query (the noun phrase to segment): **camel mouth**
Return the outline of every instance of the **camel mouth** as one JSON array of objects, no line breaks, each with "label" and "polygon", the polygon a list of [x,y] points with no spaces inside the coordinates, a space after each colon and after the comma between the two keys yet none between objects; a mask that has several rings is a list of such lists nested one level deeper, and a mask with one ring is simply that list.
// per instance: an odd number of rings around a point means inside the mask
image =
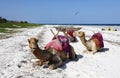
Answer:
[{"label": "camel mouth", "polygon": [[35,51],[36,48],[31,48],[32,53],[34,51]]},{"label": "camel mouth", "polygon": [[73,34],[73,36],[76,36],[76,31],[74,31]]}]

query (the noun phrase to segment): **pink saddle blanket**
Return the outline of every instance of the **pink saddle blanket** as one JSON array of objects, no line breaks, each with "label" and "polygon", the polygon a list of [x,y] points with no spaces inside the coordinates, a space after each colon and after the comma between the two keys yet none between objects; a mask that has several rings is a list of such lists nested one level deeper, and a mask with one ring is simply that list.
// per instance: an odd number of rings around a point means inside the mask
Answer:
[{"label": "pink saddle blanket", "polygon": [[58,39],[53,38],[45,47],[46,49],[50,48],[50,47],[55,49],[55,50],[67,52],[68,52],[70,57],[72,54],[71,50],[71,46],[70,46],[68,37],[62,35],[58,35],[57,37]]},{"label": "pink saddle blanket", "polygon": [[55,49],[56,50],[64,50],[66,52],[70,52],[70,46],[68,37],[62,35],[58,35],[57,38],[59,39],[54,39],[54,38],[44,47],[47,49],[50,47]]},{"label": "pink saddle blanket", "polygon": [[55,40],[51,40],[48,44],[46,44],[45,48],[48,49],[50,47],[55,49],[56,50],[57,50],[61,51],[62,49],[62,47],[60,43],[57,39],[53,39]]}]

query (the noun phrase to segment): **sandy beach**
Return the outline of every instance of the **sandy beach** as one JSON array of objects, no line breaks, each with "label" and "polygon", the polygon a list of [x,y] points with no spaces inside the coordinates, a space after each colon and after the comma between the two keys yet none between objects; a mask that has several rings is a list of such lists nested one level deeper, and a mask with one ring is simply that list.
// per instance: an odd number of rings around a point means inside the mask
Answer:
[{"label": "sandy beach", "polygon": [[[45,68],[42,66],[38,66],[34,67],[32,61],[31,63],[31,59],[35,59],[34,55],[30,52],[30,50],[28,46],[28,42],[27,40],[32,37],[38,38],[39,42],[38,43],[39,47],[43,49],[46,44],[52,39],[53,35],[50,30],[51,29],[53,29],[55,33],[56,32],[58,31],[53,27],[58,25],[45,25],[45,26],[33,28],[25,29],[22,30],[22,32],[15,33],[15,34],[8,38],[2,39],[0,39],[0,78],[119,78],[120,76],[120,60],[119,62],[120,54],[120,31],[103,31],[102,32],[101,27],[91,26],[79,26],[83,28],[79,31],[84,31],[86,35],[86,37],[88,40],[93,33],[94,32],[101,32],[103,36],[104,42],[104,49],[100,52],[96,53],[95,55],[82,53],[85,49],[85,48],[82,44],[79,38],[77,37],[78,42],[74,43],[70,43],[74,48],[77,55],[78,60],[76,61],[74,61],[68,60],[64,62],[63,66],[54,70],[50,70],[49,68]],[[61,31],[59,34],[63,34]],[[80,27],[76,25],[75,27]]]}]

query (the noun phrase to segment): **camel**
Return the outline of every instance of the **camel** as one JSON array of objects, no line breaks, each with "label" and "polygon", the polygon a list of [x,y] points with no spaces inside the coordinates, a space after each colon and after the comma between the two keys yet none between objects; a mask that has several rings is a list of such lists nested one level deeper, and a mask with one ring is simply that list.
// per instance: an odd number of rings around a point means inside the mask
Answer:
[{"label": "camel", "polygon": [[77,40],[77,39],[73,34],[74,30],[71,28],[66,28],[63,30],[62,31],[66,37],[67,36],[69,38],[70,42],[76,42]]},{"label": "camel", "polygon": [[62,61],[64,61],[68,59],[75,60],[76,59],[76,55],[74,51],[74,49],[70,44],[71,53],[70,51],[70,55],[69,53],[62,50],[57,50],[51,47],[47,48],[45,46],[45,49],[52,53],[52,54],[57,55],[61,58]]},{"label": "camel", "polygon": [[70,42],[77,42],[77,40],[75,36],[73,34],[74,31],[82,29],[80,28],[68,27],[54,27],[57,29],[55,30],[62,31],[64,35],[68,37]]},{"label": "camel", "polygon": [[[52,54],[57,55],[61,58],[62,61],[64,61],[68,59],[75,60],[76,59],[76,55],[73,47],[69,44],[70,50],[71,50],[70,53],[66,52],[62,50],[57,50],[51,47],[48,48],[44,48],[52,53]],[[58,36],[59,30],[56,35],[52,30],[51,28],[52,35],[53,34],[55,39],[53,39],[58,41],[59,40],[58,38],[59,34]]]},{"label": "camel", "polygon": [[60,58],[56,55],[54,55],[50,52],[48,50],[44,50],[40,49],[37,43],[39,41],[35,38],[30,38],[29,40],[28,38],[29,45],[29,49],[30,47],[31,51],[38,60],[39,58],[39,61],[36,61],[36,64],[41,66],[42,64],[43,66],[44,62],[46,62],[50,64],[49,67],[50,69],[54,69],[62,65],[62,61],[61,58]]},{"label": "camel", "polygon": [[94,33],[94,35],[88,40],[85,39],[85,33],[82,31],[76,31],[75,30],[74,35],[79,37],[82,43],[86,48],[86,49],[88,49],[83,52],[89,53],[90,53],[90,52],[94,54],[98,51],[102,49],[104,46],[102,34],[98,32],[99,33]]}]

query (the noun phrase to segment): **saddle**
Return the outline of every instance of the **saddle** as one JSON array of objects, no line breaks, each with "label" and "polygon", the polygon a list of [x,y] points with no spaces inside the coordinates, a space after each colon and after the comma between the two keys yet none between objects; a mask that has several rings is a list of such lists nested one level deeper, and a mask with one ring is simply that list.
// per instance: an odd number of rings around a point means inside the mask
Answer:
[{"label": "saddle", "polygon": [[63,50],[65,52],[69,52],[69,54],[71,50],[71,46],[70,46],[68,37],[62,35],[58,35],[57,38],[57,40],[54,36],[53,38],[45,47],[46,49],[51,48],[49,47],[56,49],[54,50],[62,51]]},{"label": "saddle", "polygon": [[99,47],[102,48],[104,47],[103,38],[102,34],[98,32],[99,33],[94,33],[90,39],[90,40],[94,40],[97,46],[101,46]]},{"label": "saddle", "polygon": [[69,29],[66,29],[67,34],[69,34],[72,39],[73,37],[73,42],[78,40],[76,38],[73,34],[74,31],[72,29],[68,28]]}]

